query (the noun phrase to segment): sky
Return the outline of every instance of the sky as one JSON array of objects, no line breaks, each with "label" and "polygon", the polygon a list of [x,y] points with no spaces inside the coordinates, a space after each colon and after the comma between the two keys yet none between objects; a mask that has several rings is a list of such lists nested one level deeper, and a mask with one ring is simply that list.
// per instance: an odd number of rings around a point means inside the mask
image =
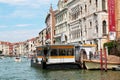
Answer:
[{"label": "sky", "polygon": [[46,27],[45,23],[45,19],[49,11],[50,5],[52,4],[53,9],[56,10],[57,8],[57,6],[58,0],[0,0],[0,41],[13,42],[22,42],[27,40],[38,36],[40,31]]}]

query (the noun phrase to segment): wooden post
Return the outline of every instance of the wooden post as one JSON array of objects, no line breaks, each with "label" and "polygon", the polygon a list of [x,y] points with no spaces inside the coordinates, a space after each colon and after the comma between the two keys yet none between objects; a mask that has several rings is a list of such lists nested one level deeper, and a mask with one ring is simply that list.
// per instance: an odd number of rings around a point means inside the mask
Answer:
[{"label": "wooden post", "polygon": [[102,53],[102,49],[100,49],[100,60],[101,70],[103,70],[103,64]]},{"label": "wooden post", "polygon": [[105,64],[105,71],[107,71],[107,57],[106,52],[106,48],[104,48],[104,52]]}]

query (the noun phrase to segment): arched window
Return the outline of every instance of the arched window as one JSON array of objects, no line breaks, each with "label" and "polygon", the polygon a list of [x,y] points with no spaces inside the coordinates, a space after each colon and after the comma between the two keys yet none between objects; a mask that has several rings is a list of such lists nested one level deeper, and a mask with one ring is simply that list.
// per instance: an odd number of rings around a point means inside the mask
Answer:
[{"label": "arched window", "polygon": [[96,33],[98,33],[98,22],[96,20]]},{"label": "arched window", "polygon": [[106,8],[106,1],[104,0],[102,0],[102,10],[105,10]]},{"label": "arched window", "polygon": [[90,5],[91,4],[91,0],[89,0]]},{"label": "arched window", "polygon": [[81,29],[81,33],[80,31],[81,35],[81,38],[83,36],[82,31]]},{"label": "arched window", "polygon": [[87,28],[85,24],[84,28],[85,27],[83,34],[83,37],[87,37]]},{"label": "arched window", "polygon": [[85,12],[87,12],[87,5],[85,5]]},{"label": "arched window", "polygon": [[107,31],[106,30],[107,26],[106,28],[106,23],[105,19],[102,23],[103,29],[103,35],[106,34]]},{"label": "arched window", "polygon": [[98,0],[96,0],[96,7],[98,7]]},{"label": "arched window", "polygon": [[81,15],[82,13],[82,6],[81,8]]},{"label": "arched window", "polygon": [[90,20],[90,28],[92,28],[92,22]]}]

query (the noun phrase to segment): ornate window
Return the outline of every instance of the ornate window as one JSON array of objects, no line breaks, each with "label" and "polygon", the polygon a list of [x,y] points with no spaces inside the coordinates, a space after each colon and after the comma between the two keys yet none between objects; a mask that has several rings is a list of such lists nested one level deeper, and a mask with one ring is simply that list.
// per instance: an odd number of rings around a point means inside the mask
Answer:
[{"label": "ornate window", "polygon": [[70,20],[76,20],[79,16],[80,14],[79,5],[75,6],[75,7],[71,9],[71,17],[72,19]]},{"label": "ornate window", "polygon": [[85,5],[85,12],[87,12],[87,5]]},{"label": "ornate window", "polygon": [[92,28],[92,22],[90,21],[89,25],[90,23],[90,27],[88,28]]},{"label": "ornate window", "polygon": [[103,35],[107,34],[106,33],[106,27],[107,29],[106,25],[106,21],[105,20],[102,22],[103,30]]},{"label": "ornate window", "polygon": [[81,8],[81,15],[82,13],[82,6]]},{"label": "ornate window", "polygon": [[106,8],[106,4],[105,0],[102,0],[102,10],[105,10]]},{"label": "ornate window", "polygon": [[84,37],[87,36],[87,28],[85,24],[85,30]]},{"label": "ornate window", "polygon": [[91,0],[89,0],[90,5],[91,4]]},{"label": "ornate window", "polygon": [[98,22],[96,20],[96,33],[98,33]]},{"label": "ornate window", "polygon": [[96,0],[96,7],[98,7],[98,0]]}]

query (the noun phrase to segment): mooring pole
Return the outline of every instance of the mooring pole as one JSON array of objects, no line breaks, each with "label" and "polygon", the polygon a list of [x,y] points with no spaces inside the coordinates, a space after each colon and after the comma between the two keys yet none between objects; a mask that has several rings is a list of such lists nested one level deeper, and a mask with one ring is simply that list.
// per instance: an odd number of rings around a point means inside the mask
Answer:
[{"label": "mooring pole", "polygon": [[107,71],[107,57],[106,52],[106,48],[104,48],[104,52],[105,62],[105,71]]},{"label": "mooring pole", "polygon": [[103,64],[102,53],[102,49],[100,49],[100,60],[101,70],[103,70]]}]

